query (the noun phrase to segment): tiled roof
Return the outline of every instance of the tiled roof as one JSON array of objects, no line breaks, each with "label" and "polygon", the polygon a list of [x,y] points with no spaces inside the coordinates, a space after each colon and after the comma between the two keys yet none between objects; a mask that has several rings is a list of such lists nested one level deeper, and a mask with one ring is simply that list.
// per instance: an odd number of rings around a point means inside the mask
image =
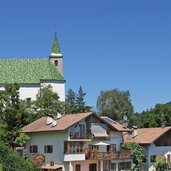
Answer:
[{"label": "tiled roof", "polygon": [[40,83],[40,80],[63,80],[63,78],[59,72],[56,69],[50,62],[49,59],[45,59],[41,58],[34,59],[30,58],[31,59],[1,59],[0,62],[0,83]]},{"label": "tiled roof", "polygon": [[50,126],[52,125],[47,125],[46,122],[47,117],[43,117],[35,121],[24,127],[23,127],[22,131],[26,133],[33,132],[39,132],[54,131],[58,131],[65,130],[74,124],[89,116],[93,114],[92,112],[87,112],[89,113],[72,114],[68,115],[62,115],[62,117],[61,118],[57,120],[57,125],[54,127]]},{"label": "tiled roof", "polygon": [[124,141],[127,142],[136,142],[140,144],[150,144],[154,142],[164,134],[168,131],[171,130],[171,127],[167,127],[161,128],[163,127],[160,127],[156,128],[147,128],[137,129],[137,136],[133,137],[135,138],[129,138],[131,137],[127,134],[129,133],[124,133]]},{"label": "tiled roof", "polygon": [[132,129],[124,128],[123,125],[115,121],[110,118],[105,116],[101,116],[101,118],[107,122],[109,123],[107,124],[109,124],[117,130],[121,132],[130,132],[131,130]]},{"label": "tiled roof", "polygon": [[55,34],[54,41],[51,53],[57,54],[61,54],[61,53],[59,46],[58,40],[56,34],[55,32]]}]

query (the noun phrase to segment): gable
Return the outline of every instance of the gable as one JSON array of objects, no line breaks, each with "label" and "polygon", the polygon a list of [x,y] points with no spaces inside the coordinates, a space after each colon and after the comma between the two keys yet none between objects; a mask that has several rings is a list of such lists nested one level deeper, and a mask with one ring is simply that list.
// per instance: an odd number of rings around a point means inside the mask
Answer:
[{"label": "gable", "polygon": [[137,129],[137,135],[134,137],[129,136],[129,134],[125,133],[124,136],[124,141],[127,142],[135,142],[141,144],[150,144],[155,142],[161,137],[167,133],[167,132],[171,130],[171,127],[159,127],[155,128],[145,128]]},{"label": "gable", "polygon": [[1,84],[8,83],[40,83],[40,80],[63,80],[63,78],[59,72],[56,69],[50,62],[49,59],[46,59],[38,58],[36,59],[1,59],[0,62],[0,82]]},{"label": "gable", "polygon": [[168,131],[156,140],[154,143],[156,146],[171,146],[171,130]]}]

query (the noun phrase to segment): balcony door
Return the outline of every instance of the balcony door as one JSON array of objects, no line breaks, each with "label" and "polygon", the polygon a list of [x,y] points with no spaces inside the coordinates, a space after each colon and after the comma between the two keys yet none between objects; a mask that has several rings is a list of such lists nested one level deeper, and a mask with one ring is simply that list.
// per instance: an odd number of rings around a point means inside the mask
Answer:
[{"label": "balcony door", "polygon": [[97,167],[96,163],[92,163],[94,164],[89,164],[89,171],[97,171]]},{"label": "balcony door", "polygon": [[80,129],[80,138],[85,138],[85,125],[79,125]]}]

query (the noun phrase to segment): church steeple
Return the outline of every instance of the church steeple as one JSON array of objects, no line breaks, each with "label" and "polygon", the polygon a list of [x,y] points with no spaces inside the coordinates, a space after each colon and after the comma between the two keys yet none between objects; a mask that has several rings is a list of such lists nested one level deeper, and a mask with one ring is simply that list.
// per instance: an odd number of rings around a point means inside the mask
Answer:
[{"label": "church steeple", "polygon": [[61,54],[61,53],[58,41],[57,36],[55,31],[55,33],[54,40],[52,48],[51,55],[57,55]]},{"label": "church steeple", "polygon": [[55,66],[58,71],[63,77],[63,57],[59,47],[59,45],[56,32],[55,33],[54,40],[50,56],[49,57],[51,63]]}]

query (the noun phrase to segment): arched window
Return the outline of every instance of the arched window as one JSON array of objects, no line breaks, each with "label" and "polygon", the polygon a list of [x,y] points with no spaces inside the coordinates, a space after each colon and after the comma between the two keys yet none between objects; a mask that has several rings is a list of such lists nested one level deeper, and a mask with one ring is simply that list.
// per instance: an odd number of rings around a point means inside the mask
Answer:
[{"label": "arched window", "polygon": [[58,66],[58,60],[55,60],[54,62],[55,66]]}]

